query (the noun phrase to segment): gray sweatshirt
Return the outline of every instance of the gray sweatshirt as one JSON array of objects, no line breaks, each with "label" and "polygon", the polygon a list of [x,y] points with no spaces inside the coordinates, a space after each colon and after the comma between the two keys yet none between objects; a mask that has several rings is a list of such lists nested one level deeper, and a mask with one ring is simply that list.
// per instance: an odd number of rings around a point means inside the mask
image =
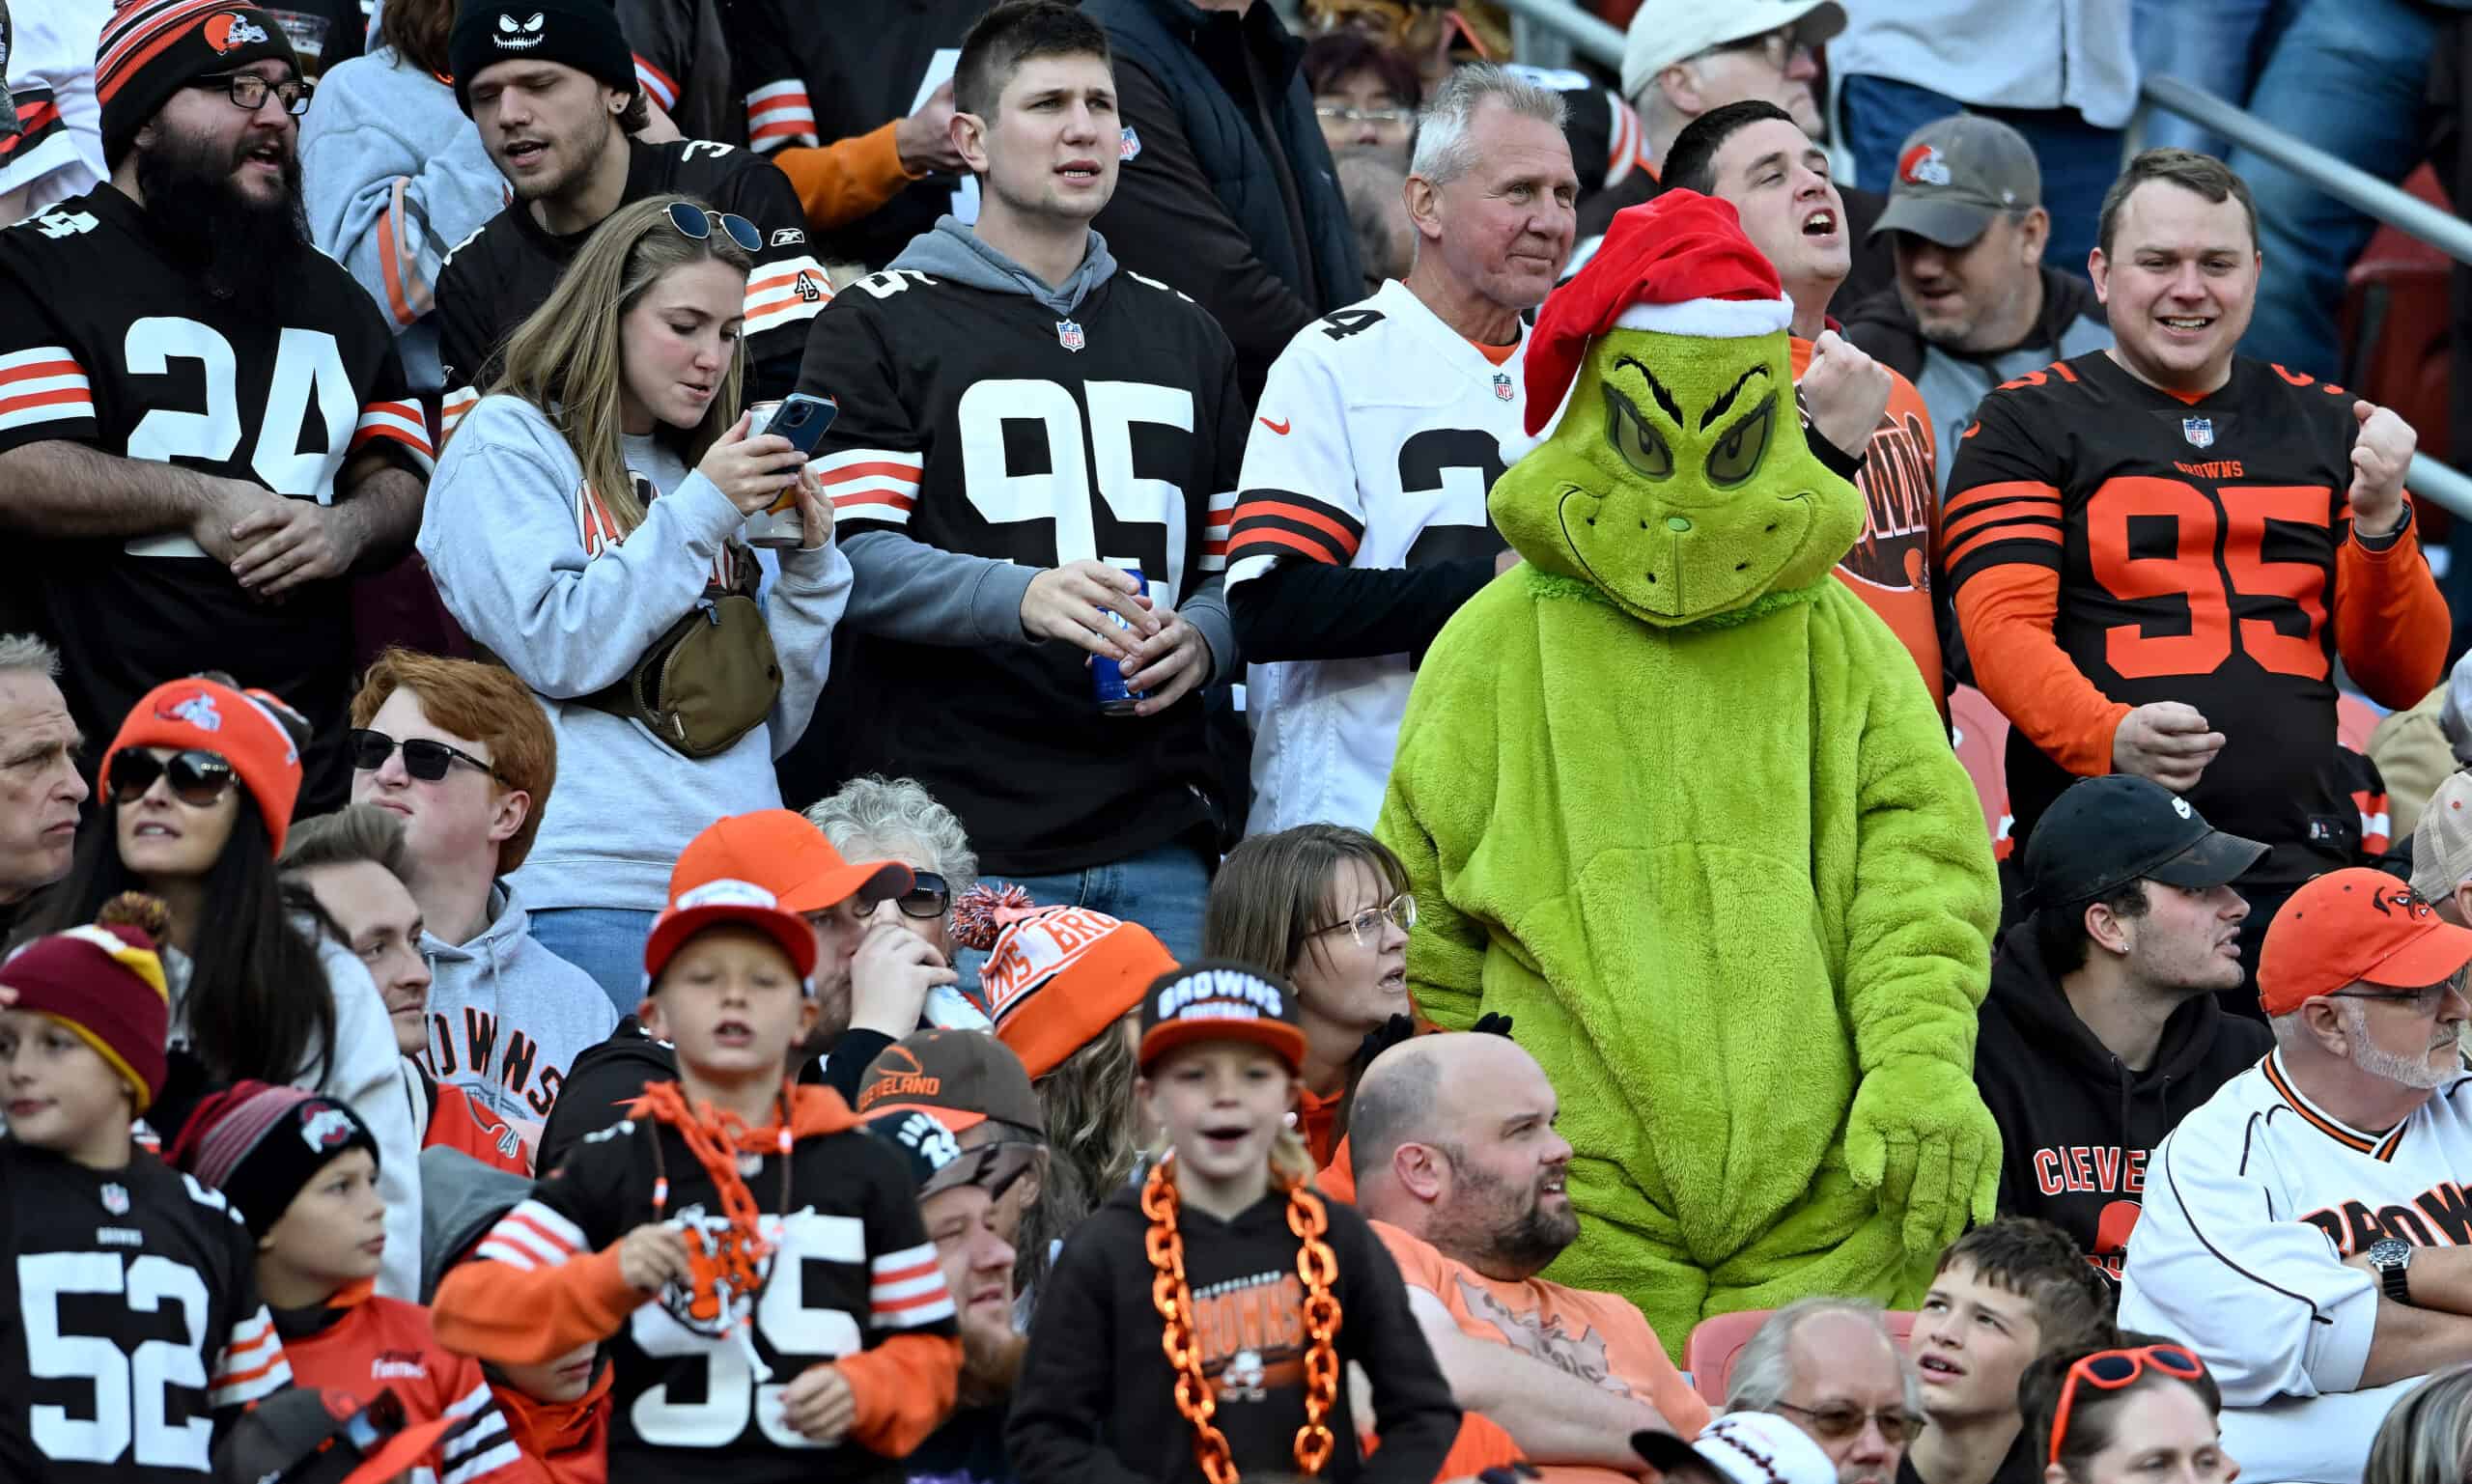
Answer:
[{"label": "gray sweatshirt", "polygon": [[829,670],[830,634],[851,593],[851,564],[835,546],[783,552],[765,610],[785,681],[769,719],[719,755],[690,761],[638,724],[574,702],[624,678],[642,653],[700,599],[726,543],[741,561],[753,559],[736,540],[745,518],[719,490],[651,440],[629,439],[630,471],[659,491],[636,531],[588,556],[583,543],[582,468],[562,435],[541,412],[518,398],[496,394],[477,403],[446,446],[430,486],[417,545],[450,614],[533,688],[556,734],[560,779],[528,859],[513,881],[531,910],[581,907],[657,910],[664,904],[669,872],[688,842],[718,817],[780,805],[772,760],[794,744],[808,723]]},{"label": "gray sweatshirt", "polygon": [[[855,533],[844,546],[859,577],[848,617],[864,631],[922,643],[1027,646],[1039,642],[1022,630],[1021,607],[1029,583],[1042,569],[938,548],[895,531]],[[1052,289],[1035,274],[986,244],[955,217],[944,216],[933,231],[916,236],[891,265],[987,291],[1026,295],[1064,319],[1118,269],[1102,235],[1092,230],[1084,259],[1063,284]],[[1214,676],[1228,676],[1238,651],[1220,574],[1193,585],[1177,611],[1199,631],[1211,653]]]},{"label": "gray sweatshirt", "polygon": [[[309,920],[295,917],[293,925],[312,939],[336,1007],[333,1061],[316,1077],[295,1078],[294,1084],[351,1106],[368,1128],[379,1150],[379,1190],[387,1207],[384,1225],[386,1245],[376,1287],[381,1296],[413,1302],[418,1294],[422,1219],[417,1160],[421,1138],[403,1092],[402,1058],[385,1005],[365,966],[349,948]],[[184,954],[170,948],[161,953],[171,1001],[168,1045],[177,1049],[190,1045],[188,991],[193,966]]]},{"label": "gray sweatshirt", "polygon": [[609,1036],[618,1019],[607,995],[589,975],[530,938],[527,913],[512,887],[502,881],[493,886],[490,903],[491,921],[478,937],[459,946],[424,933],[421,947],[431,966],[429,1072],[441,1082],[464,1086],[494,1113],[532,1127],[545,1122],[577,1053]]},{"label": "gray sweatshirt", "polygon": [[342,263],[371,295],[393,329],[412,391],[435,391],[442,386],[432,289],[451,249],[501,212],[507,186],[448,86],[387,47],[343,61],[322,77],[298,134],[304,201],[315,246]]}]

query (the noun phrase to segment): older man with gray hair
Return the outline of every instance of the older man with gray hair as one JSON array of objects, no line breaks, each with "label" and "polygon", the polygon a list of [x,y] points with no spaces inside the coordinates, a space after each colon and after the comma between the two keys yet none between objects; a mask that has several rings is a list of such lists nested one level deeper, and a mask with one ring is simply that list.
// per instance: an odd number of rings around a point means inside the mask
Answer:
[{"label": "older man with gray hair", "polygon": [[75,764],[83,741],[57,682],[62,663],[58,653],[38,638],[0,633],[0,941],[5,939],[28,898],[68,874],[82,804],[90,792]]},{"label": "older man with gray hair", "polygon": [[1878,1304],[1861,1300],[1813,1297],[1787,1303],[1765,1321],[1736,1357],[1728,1386],[1727,1411],[1774,1413],[1787,1417],[1816,1442],[1838,1468],[1839,1484],[1893,1484],[1909,1442],[1924,1424],[1918,1380],[1904,1362]]},{"label": "older man with gray hair", "polygon": [[1312,821],[1373,826],[1418,658],[1459,605],[1517,560],[1489,522],[1485,496],[1523,434],[1525,314],[1545,300],[1572,248],[1577,188],[1560,95],[1487,64],[1455,70],[1423,110],[1404,198],[1417,241],[1408,276],[1300,331],[1272,367],[1246,452],[1228,546],[1227,600],[1250,669],[1247,697],[1253,732],[1251,833],[1269,833]]}]

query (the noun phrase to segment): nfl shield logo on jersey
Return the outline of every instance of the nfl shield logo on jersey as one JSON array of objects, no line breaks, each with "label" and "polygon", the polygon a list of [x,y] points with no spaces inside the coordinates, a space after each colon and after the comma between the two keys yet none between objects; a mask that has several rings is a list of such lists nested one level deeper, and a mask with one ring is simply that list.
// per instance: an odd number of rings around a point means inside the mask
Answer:
[{"label": "nfl shield logo on jersey", "polygon": [[1078,322],[1069,319],[1056,322],[1056,330],[1059,343],[1065,350],[1078,352],[1084,349],[1086,343],[1083,330]]},{"label": "nfl shield logo on jersey", "polygon": [[2214,441],[2211,418],[2205,417],[2184,417],[2182,423],[2185,439],[2194,447],[2201,449],[2210,447]]},{"label": "nfl shield logo on jersey", "polygon": [[1141,151],[1141,145],[1136,130],[1132,126],[1125,126],[1120,128],[1119,156],[1120,162],[1128,162],[1136,158]]},{"label": "nfl shield logo on jersey", "polygon": [[114,1216],[125,1216],[130,1211],[130,1196],[125,1187],[115,1183],[107,1183],[101,1187],[100,1195],[101,1203],[108,1213]]},{"label": "nfl shield logo on jersey", "polygon": [[1515,389],[1511,378],[1506,374],[1497,372],[1493,375],[1492,381],[1495,395],[1500,401],[1508,402],[1514,399]]}]

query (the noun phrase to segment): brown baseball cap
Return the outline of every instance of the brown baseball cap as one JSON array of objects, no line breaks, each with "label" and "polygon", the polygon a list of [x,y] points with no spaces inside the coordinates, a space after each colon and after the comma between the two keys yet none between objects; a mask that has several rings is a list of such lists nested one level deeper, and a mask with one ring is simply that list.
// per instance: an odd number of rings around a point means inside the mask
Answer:
[{"label": "brown baseball cap", "polygon": [[1299,1023],[1295,992],[1286,982],[1245,965],[1223,961],[1198,963],[1159,977],[1149,988],[1141,1001],[1138,1063],[1145,1073],[1163,1055],[1185,1045],[1223,1041],[1248,1041],[1270,1050],[1294,1069],[1301,1066],[1307,1044]]},{"label": "brown baseball cap", "polygon": [[913,1033],[882,1050],[861,1075],[855,1111],[865,1121],[915,1111],[930,1114],[950,1133],[957,1134],[989,1121],[1007,1126],[1006,1133],[1044,1141],[1045,1121],[1023,1062],[1013,1050],[987,1032],[959,1029],[929,1029]]},{"label": "brown baseball cap", "polygon": [[2025,210],[2040,205],[2040,170],[2031,145],[2010,126],[1983,116],[1961,113],[1927,124],[1910,135],[1900,150],[1887,206],[1866,238],[1889,231],[1906,231],[1947,247],[1965,247],[1979,238],[1997,213]]}]

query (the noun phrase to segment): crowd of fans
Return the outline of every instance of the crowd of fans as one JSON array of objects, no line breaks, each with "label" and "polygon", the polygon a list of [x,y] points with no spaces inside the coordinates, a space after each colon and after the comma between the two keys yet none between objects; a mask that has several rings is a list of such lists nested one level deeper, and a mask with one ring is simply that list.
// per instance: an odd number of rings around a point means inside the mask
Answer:
[{"label": "crowd of fans", "polygon": [[[2264,158],[2133,108],[2140,72],[2190,79],[2392,180],[2431,153],[2430,81],[2472,20],[2449,0],[1610,0],[1627,37],[1618,76],[1519,66],[1490,7],[1369,0],[14,0],[0,20],[0,1479],[601,1484],[694,1476],[1022,1484],[1278,1477],[1844,1484],[2461,1483],[2472,1455],[2472,689],[2403,481],[2416,431],[2338,385],[2337,304],[2369,223]],[[1977,771],[2008,901],[1980,1006],[1973,1079],[2002,1136],[1997,1218],[1947,1246],[1919,1310],[1828,1296],[1663,1335],[1626,1299],[1543,1276],[1579,1237],[1556,1085],[1501,1015],[1451,1034],[1418,1018],[1419,902],[1376,827],[1418,664],[1462,604],[1517,567],[1485,500],[1523,445],[1528,326],[1628,209],[1675,190],[1724,201],[1782,282],[1810,447],[1867,509],[1836,574],[1889,628]],[[2338,699],[2392,712],[2374,739],[2338,740]]]}]

